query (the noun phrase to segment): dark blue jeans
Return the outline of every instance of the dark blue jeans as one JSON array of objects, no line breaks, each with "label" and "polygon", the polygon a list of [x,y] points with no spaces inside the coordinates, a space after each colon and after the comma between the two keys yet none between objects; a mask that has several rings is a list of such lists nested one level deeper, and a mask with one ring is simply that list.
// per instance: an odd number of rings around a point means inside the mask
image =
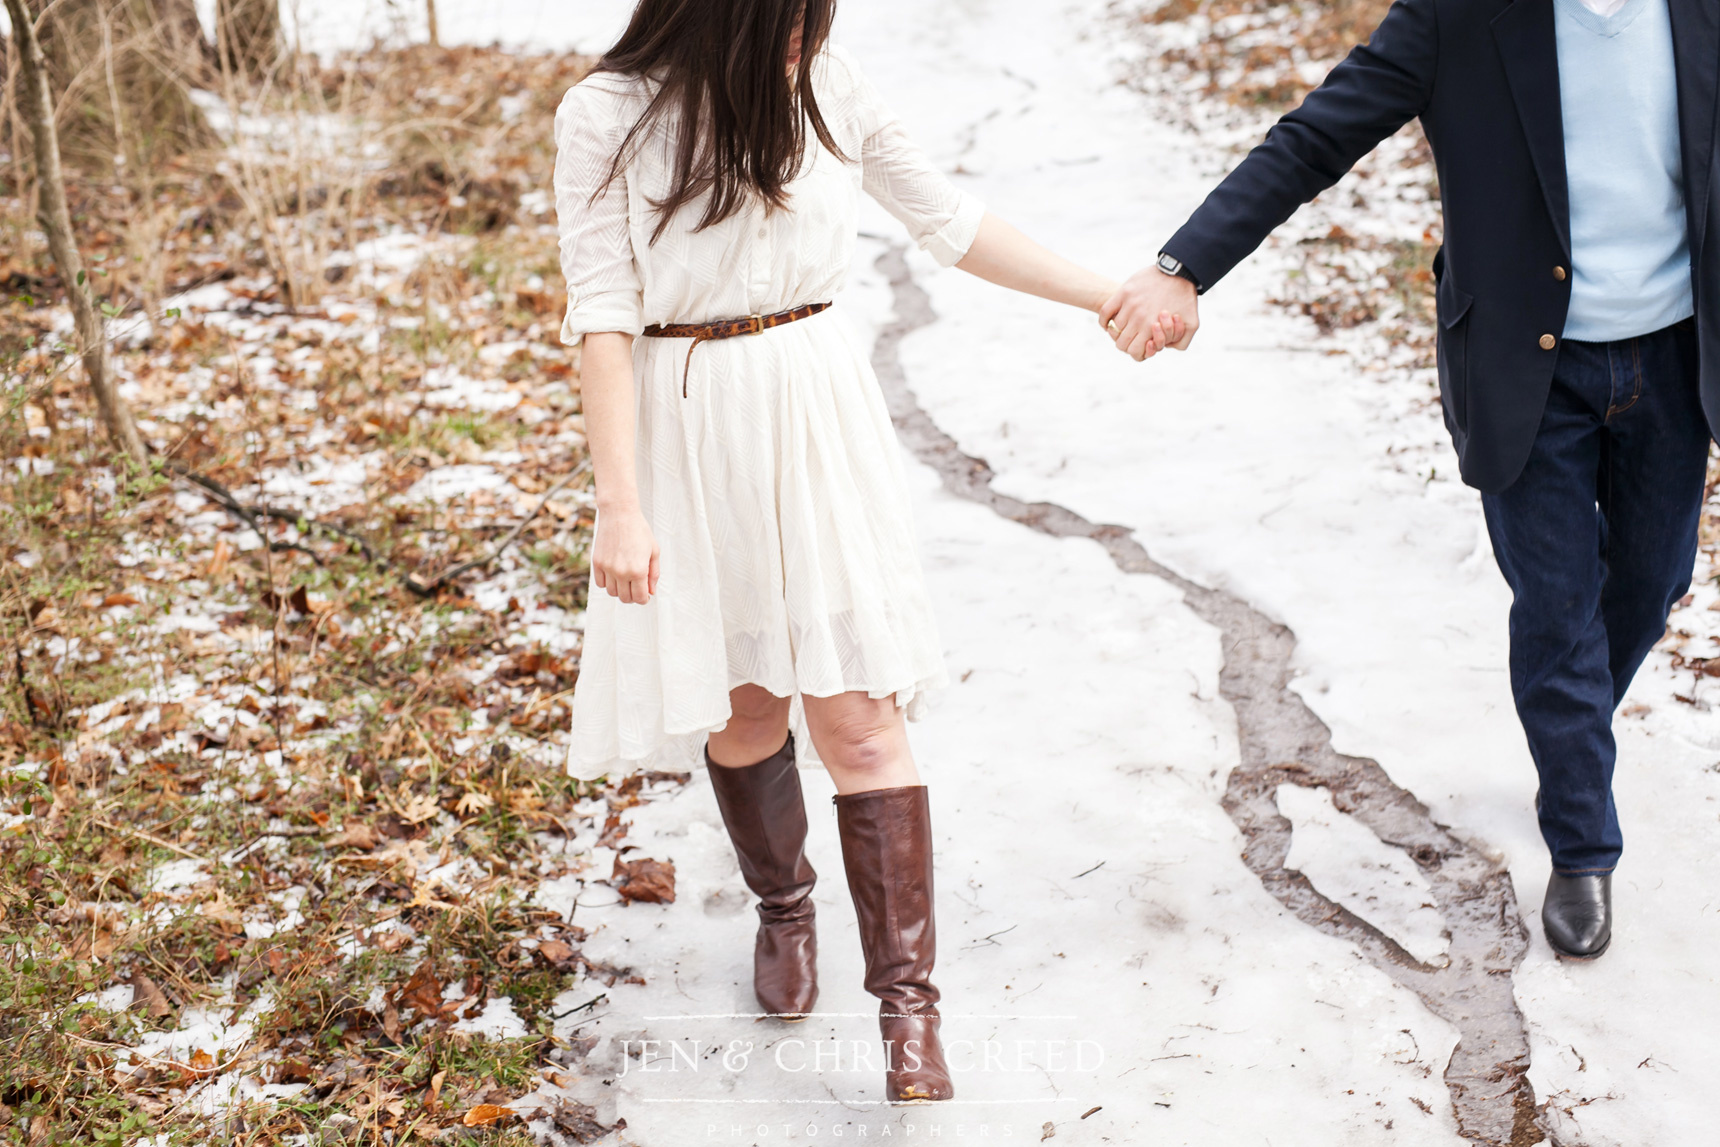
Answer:
[{"label": "dark blue jeans", "polygon": [[1669,609],[1689,588],[1696,553],[1710,439],[1699,398],[1694,324],[1687,321],[1649,336],[1607,344],[1566,341],[1561,348],[1545,413],[1524,472],[1506,491],[1482,497],[1496,559],[1515,597],[1510,614],[1510,673],[1515,702],[1540,777],[1539,820],[1556,872],[1567,874],[1610,872],[1622,853],[1622,836],[1612,795],[1615,750],[1612,715],[1649,650],[1663,636]]}]

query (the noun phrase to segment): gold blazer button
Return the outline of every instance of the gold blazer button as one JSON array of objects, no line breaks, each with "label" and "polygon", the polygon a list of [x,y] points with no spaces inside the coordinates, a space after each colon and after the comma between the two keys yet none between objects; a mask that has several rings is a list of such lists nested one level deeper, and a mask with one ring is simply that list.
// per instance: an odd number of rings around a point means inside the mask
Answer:
[{"label": "gold blazer button", "polygon": [[1561,266],[1556,266],[1553,271],[1553,275],[1556,281],[1564,282],[1567,278],[1568,274],[1565,268]]},{"label": "gold blazer button", "polygon": [[1544,350],[1553,350],[1557,344],[1557,339],[1552,334],[1545,334],[1539,338],[1539,346]]}]

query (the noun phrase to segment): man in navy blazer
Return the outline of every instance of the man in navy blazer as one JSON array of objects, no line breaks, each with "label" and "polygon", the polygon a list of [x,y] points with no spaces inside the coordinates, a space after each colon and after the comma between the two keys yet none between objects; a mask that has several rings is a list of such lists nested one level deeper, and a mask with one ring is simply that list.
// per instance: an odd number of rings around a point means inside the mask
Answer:
[{"label": "man in navy blazer", "polygon": [[1720,424],[1720,248],[1706,241],[1714,219],[1720,8],[1714,0],[1398,0],[1375,31],[1218,186],[1148,268],[1130,279],[1101,313],[1119,348],[1142,360],[1166,345],[1153,323],[1167,311],[1184,320],[1175,348],[1185,350],[1198,327],[1197,295],[1214,285],[1300,206],[1334,183],[1380,141],[1418,117],[1436,157],[1447,239],[1435,261],[1441,401],[1465,482],[1479,489],[1499,566],[1513,592],[1510,664],[1514,697],[1541,780],[1536,812],[1554,865],[1542,916],[1550,945],[1565,958],[1595,959],[1612,941],[1611,875],[1623,848],[1612,792],[1614,710],[1692,577],[1711,434]]}]

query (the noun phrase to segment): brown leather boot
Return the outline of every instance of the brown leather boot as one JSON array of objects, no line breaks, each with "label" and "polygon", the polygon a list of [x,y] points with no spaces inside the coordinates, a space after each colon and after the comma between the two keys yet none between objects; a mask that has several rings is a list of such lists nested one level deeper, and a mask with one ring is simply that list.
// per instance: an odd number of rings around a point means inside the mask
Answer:
[{"label": "brown leather boot", "polygon": [[810,896],[817,877],[804,852],[808,824],[796,763],[792,734],[782,749],[763,761],[736,769],[718,765],[706,758],[719,808],[735,849],[746,884],[759,898],[760,925],[755,942],[755,993],[764,1012],[789,1020],[805,1019],[817,999],[815,907]]},{"label": "brown leather boot", "polygon": [[921,1102],[952,1099],[954,1090],[939,1038],[938,991],[929,980],[935,960],[932,847],[927,789],[915,785],[834,797],[847,878],[857,913],[866,969],[865,989],[881,1000],[880,1026],[887,1057],[886,1093],[890,1102]]}]

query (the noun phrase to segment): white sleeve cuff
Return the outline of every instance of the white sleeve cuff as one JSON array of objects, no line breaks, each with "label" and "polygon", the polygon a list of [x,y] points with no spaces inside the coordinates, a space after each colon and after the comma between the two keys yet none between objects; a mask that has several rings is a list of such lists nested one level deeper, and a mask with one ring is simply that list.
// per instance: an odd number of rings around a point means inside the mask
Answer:
[{"label": "white sleeve cuff", "polygon": [[585,335],[592,333],[622,333],[637,337],[643,332],[643,308],[641,294],[635,290],[617,290],[578,296],[570,289],[568,308],[561,331],[561,342],[570,347],[580,345]]},{"label": "white sleeve cuff", "polygon": [[970,194],[960,191],[960,203],[955,213],[948,222],[922,240],[921,245],[942,267],[951,267],[963,259],[971,247],[986,211],[985,203]]}]

